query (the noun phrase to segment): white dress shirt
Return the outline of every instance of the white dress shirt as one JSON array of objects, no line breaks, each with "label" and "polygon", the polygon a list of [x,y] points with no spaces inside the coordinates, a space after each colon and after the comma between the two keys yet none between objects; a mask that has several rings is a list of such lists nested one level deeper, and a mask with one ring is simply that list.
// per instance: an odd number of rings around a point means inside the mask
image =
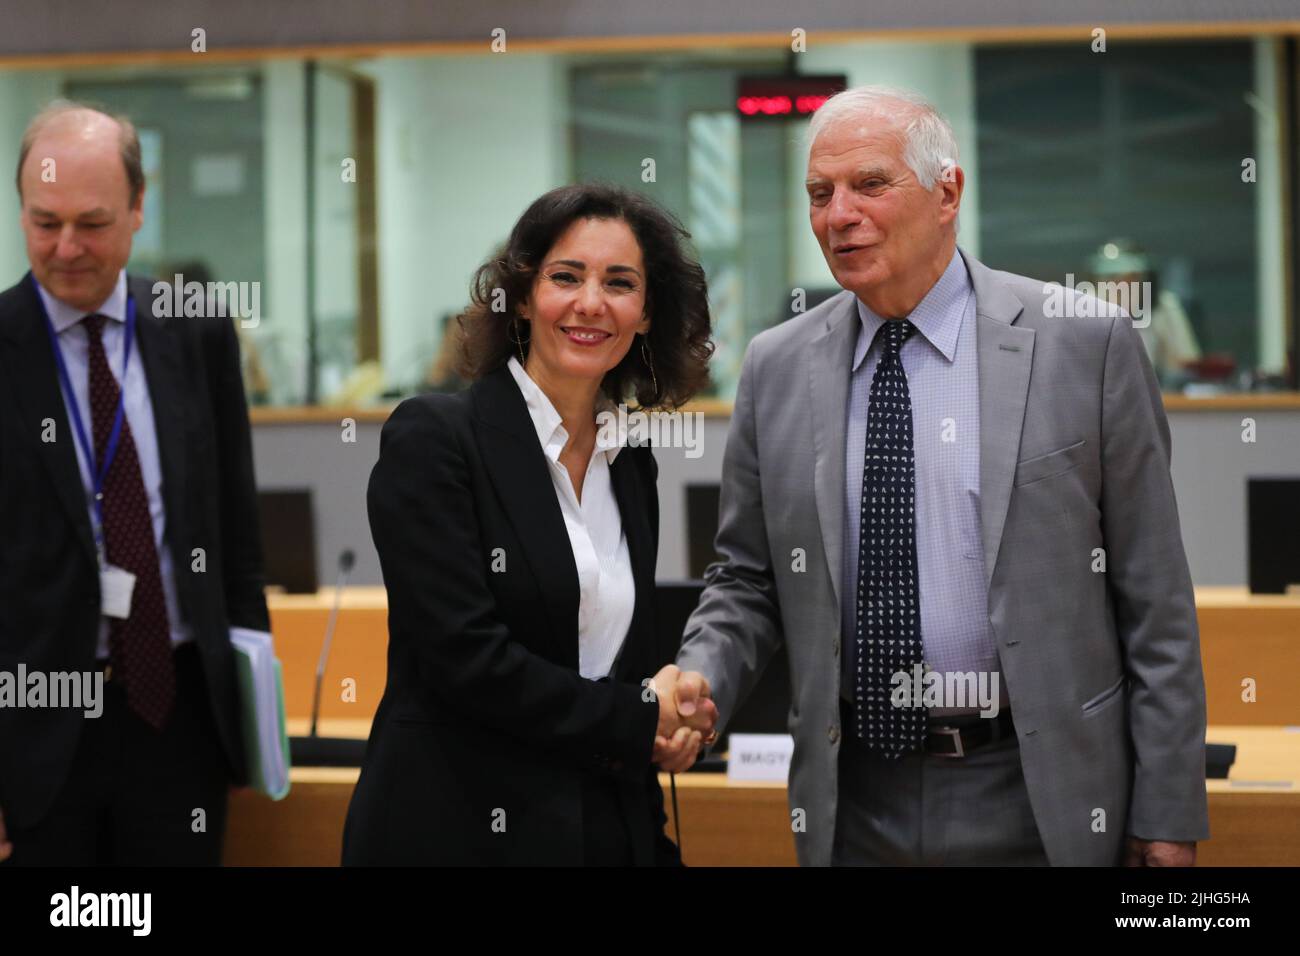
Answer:
[{"label": "white dress shirt", "polygon": [[[164,542],[166,518],[162,492],[162,475],[154,416],[140,349],[141,304],[137,302],[136,330],[126,375],[124,414],[134,440],[152,522],[171,639],[174,646],[191,638],[181,618],[171,554]],[[55,331],[88,440],[94,445],[93,426],[89,396],[89,337],[81,320],[90,313],[107,316],[101,336],[110,370],[121,385],[127,297],[126,274],[123,270],[107,300],[93,312],[84,312],[59,301],[38,285],[39,294]],[[66,440],[73,441],[93,528],[93,474],[76,437],[69,397],[59,384],[67,412],[69,434]],[[97,642],[97,659],[109,658],[109,619],[101,616]]]},{"label": "white dress shirt", "polygon": [[[583,481],[581,502],[577,497],[567,469],[558,459],[569,438],[560,416],[542,389],[530,377],[513,356],[507,364],[524,398],[547,463],[566,526],[579,580],[578,646],[579,674],[592,680],[609,676],[632,622],[635,600],[635,586],[621,516],[611,483],[610,467],[620,450],[619,444],[602,444],[600,431]],[[601,408],[613,404],[604,399]]]}]

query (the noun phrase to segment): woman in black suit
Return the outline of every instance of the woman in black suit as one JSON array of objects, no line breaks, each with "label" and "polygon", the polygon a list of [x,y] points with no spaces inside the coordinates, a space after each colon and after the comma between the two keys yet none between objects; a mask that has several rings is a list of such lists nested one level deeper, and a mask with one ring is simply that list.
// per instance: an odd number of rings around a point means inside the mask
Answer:
[{"label": "woman in black suit", "polygon": [[343,864],[679,865],[677,847],[663,834],[666,818],[656,769],[685,770],[717,716],[711,701],[702,700],[693,716],[682,718],[671,693],[673,648],[657,649],[653,606],[658,524],[655,460],[649,447],[620,446],[602,413],[633,395],[643,408],[677,408],[705,382],[712,345],[704,273],[684,249],[685,231],[649,200],[615,186],[583,185],[556,189],[537,200],[516,224],[504,249],[477,270],[471,307],[461,318],[461,371],[474,384],[456,395],[428,394],[401,403],[386,423],[368,491],[368,510],[389,599],[388,683],[376,716],[344,832]]}]

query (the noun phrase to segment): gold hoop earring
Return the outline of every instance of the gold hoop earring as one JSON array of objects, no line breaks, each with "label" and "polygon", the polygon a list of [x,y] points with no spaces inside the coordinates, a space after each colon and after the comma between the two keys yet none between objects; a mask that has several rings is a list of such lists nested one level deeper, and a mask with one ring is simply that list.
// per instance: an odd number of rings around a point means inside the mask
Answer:
[{"label": "gold hoop earring", "polygon": [[653,364],[651,353],[648,346],[648,336],[643,334],[641,344],[641,356],[643,361],[651,372],[655,398],[657,400],[659,397],[659,390]]},{"label": "gold hoop earring", "polygon": [[[522,346],[531,340],[531,331],[528,339],[520,340],[518,328],[519,320],[516,316],[511,322],[507,330],[507,335],[508,339],[516,344],[519,352],[521,366],[525,363],[525,358]],[[511,331],[514,331],[515,335],[511,335]]]}]

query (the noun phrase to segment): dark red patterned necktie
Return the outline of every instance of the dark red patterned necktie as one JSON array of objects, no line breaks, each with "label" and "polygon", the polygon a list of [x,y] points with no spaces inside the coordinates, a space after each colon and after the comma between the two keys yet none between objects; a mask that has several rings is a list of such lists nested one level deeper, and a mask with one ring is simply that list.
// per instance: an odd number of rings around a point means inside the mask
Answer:
[{"label": "dark red patterned necktie", "polygon": [[[114,677],[124,685],[129,707],[156,729],[163,729],[172,711],[175,693],[175,677],[167,612],[163,594],[160,569],[148,499],[130,426],[124,415],[117,450],[104,481],[102,511],[107,562],[136,575],[128,619],[110,618],[110,656]],[[119,385],[108,364],[101,336],[106,316],[92,315],[83,318],[89,345],[89,390],[97,468],[104,458],[119,399]]]}]

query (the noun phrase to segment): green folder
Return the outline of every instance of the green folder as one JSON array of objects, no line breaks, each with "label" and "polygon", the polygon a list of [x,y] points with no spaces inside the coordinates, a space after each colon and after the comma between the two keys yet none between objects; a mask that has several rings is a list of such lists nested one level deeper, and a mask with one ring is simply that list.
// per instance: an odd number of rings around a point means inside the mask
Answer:
[{"label": "green folder", "polygon": [[230,628],[231,642],[235,652],[236,676],[240,700],[241,727],[249,786],[275,800],[283,799],[289,792],[290,751],[286,729],[281,665],[274,655],[271,634],[240,628]]}]

